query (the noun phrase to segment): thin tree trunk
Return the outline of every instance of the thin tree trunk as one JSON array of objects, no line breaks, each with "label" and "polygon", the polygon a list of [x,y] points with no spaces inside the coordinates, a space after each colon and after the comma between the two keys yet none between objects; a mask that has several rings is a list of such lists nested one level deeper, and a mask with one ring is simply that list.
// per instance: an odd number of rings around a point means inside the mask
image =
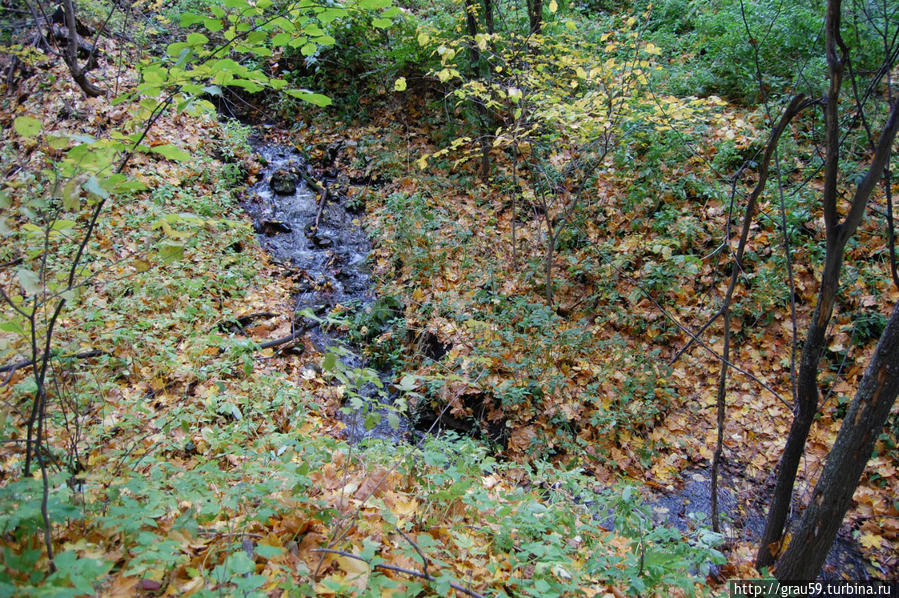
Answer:
[{"label": "thin tree trunk", "polygon": [[74,5],[72,0],[64,0],[63,4],[65,13],[66,25],[68,32],[68,44],[64,54],[64,59],[71,73],[74,80],[88,97],[96,97],[101,96],[106,92],[87,79],[86,72],[78,60],[77,51],[79,47]]},{"label": "thin tree trunk", "polygon": [[[472,80],[479,78],[482,70],[481,66],[482,56],[475,38],[478,33],[478,23],[476,6],[473,0],[465,0],[466,26],[468,34],[471,38],[469,45],[469,65]],[[489,153],[490,145],[487,138],[488,126],[488,117],[486,107],[475,97],[474,106],[478,121],[479,137],[479,143],[481,147],[481,154],[480,173],[481,179],[485,182],[489,179],[490,169]]]},{"label": "thin tree trunk", "polygon": [[[489,35],[493,35],[495,31],[493,9],[493,0],[483,0],[485,22],[486,30]],[[492,46],[492,39],[491,44]]]},{"label": "thin tree trunk", "polygon": [[543,0],[527,0],[527,8],[529,20],[530,32],[532,34],[541,34],[542,24]]},{"label": "thin tree trunk", "polygon": [[730,347],[730,325],[731,321],[730,306],[742,266],[742,261],[759,199],[766,185],[769,174],[769,164],[784,131],[793,118],[806,106],[800,94],[793,98],[772,132],[760,163],[759,178],[748,200],[738,245],[734,257],[730,282],[726,291],[721,310],[724,320],[724,341],[717,397],[717,431],[716,448],[713,455],[711,477],[711,515],[713,530],[718,533],[720,527],[718,508],[718,477],[723,449],[723,439],[726,410],[726,383],[727,379]]},{"label": "thin tree trunk", "polygon": [[779,580],[815,579],[832,545],[880,432],[899,393],[899,303],[897,303],[846,415],[834,445],[827,458],[822,475],[815,487],[811,500],[791,541],[776,567],[776,575]]},{"label": "thin tree trunk", "polygon": [[842,246],[837,252],[828,241],[827,261],[822,278],[817,305],[803,346],[797,383],[797,402],[794,408],[794,416],[778,470],[773,497],[756,560],[757,568],[770,566],[778,552],[791,503],[794,483],[807,438],[817,410],[818,394],[817,378],[819,361],[826,346],[826,330],[832,314],[837,292],[842,259]]},{"label": "thin tree trunk", "polygon": [[545,275],[545,297],[547,304],[550,308],[553,306],[553,268],[555,236],[555,232],[553,228],[552,220],[549,215],[547,207],[547,211],[544,215],[547,232],[547,241],[545,251],[544,265]]}]

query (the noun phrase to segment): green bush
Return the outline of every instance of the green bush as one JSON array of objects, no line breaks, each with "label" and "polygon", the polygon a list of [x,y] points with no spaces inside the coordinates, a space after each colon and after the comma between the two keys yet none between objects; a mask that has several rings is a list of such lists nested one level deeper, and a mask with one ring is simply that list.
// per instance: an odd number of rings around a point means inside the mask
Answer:
[{"label": "green bush", "polygon": [[[653,41],[667,50],[669,55],[686,57],[673,76],[668,68],[666,83],[674,93],[681,95],[718,95],[751,105],[761,100],[756,63],[757,55],[766,95],[782,95],[796,88],[812,96],[821,94],[826,86],[823,27],[825,2],[821,0],[800,3],[723,1],[711,3],[694,0],[663,0],[654,5],[649,36]],[[855,68],[862,71],[872,68],[878,59],[874,25],[864,19],[855,19],[846,14],[843,21],[843,37],[850,49]]]},{"label": "green bush", "polygon": [[331,47],[319,47],[313,54],[305,54],[299,49],[287,49],[281,62],[290,72],[289,80],[298,86],[314,89],[327,89],[337,109],[345,119],[352,120],[365,116],[365,106],[378,99],[385,99],[393,92],[395,79],[405,76],[412,85],[433,67],[429,49],[420,45],[417,40],[417,31],[422,22],[412,13],[398,11],[390,28],[381,28],[372,25],[372,14],[357,11],[349,18],[332,24],[328,32],[336,41]]}]

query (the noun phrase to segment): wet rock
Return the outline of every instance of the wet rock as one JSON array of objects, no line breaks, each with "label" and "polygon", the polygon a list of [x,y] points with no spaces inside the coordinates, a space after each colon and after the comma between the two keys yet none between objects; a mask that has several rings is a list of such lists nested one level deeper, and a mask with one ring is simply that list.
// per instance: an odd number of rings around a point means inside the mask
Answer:
[{"label": "wet rock", "polygon": [[302,294],[311,292],[316,289],[314,284],[311,280],[303,278],[297,282],[293,289],[293,294]]},{"label": "wet rock", "polygon": [[312,236],[312,240],[314,245],[319,248],[328,248],[333,246],[333,240],[326,236],[317,233]]},{"label": "wet rock", "polygon": [[292,229],[289,224],[279,220],[264,220],[257,226],[257,232],[258,232],[267,236],[271,236],[277,234],[288,233],[292,231]]},{"label": "wet rock", "polygon": [[326,164],[330,165],[334,163],[336,159],[344,145],[344,141],[338,141],[328,145],[326,151]]},{"label": "wet rock", "polygon": [[273,173],[270,180],[270,186],[273,192],[280,195],[291,195],[295,193],[299,182],[299,177],[296,173],[282,169]]}]

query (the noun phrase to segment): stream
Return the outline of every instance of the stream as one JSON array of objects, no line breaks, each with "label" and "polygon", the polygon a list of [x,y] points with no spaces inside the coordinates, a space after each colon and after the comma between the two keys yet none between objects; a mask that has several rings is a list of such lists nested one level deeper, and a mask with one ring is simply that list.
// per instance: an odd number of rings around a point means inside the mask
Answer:
[{"label": "stream", "polygon": [[[339,195],[330,193],[319,215],[319,199],[314,190],[309,188],[304,176],[307,166],[299,152],[289,145],[257,143],[252,144],[264,167],[258,181],[247,190],[243,205],[251,217],[261,244],[277,262],[286,267],[295,282],[295,311],[310,310],[321,318],[337,305],[358,305],[360,310],[370,306],[376,299],[367,262],[371,246],[368,236],[361,228],[358,220]],[[411,425],[403,416],[390,422],[389,396],[384,406],[374,407],[384,401],[375,382],[367,382],[358,390],[359,400],[348,400],[340,415],[347,428],[347,439],[351,442],[375,438],[401,441],[409,436]],[[359,348],[346,346],[337,334],[316,323],[308,332],[312,342],[321,353],[334,352],[343,365],[341,369],[350,377],[373,373],[359,353]],[[385,389],[392,378],[392,372],[375,372]],[[314,224],[318,215],[318,229]]]},{"label": "stream", "polygon": [[[288,269],[295,283],[295,311],[310,310],[321,318],[337,304],[370,307],[376,299],[367,262],[371,244],[357,217],[341,197],[331,193],[320,214],[318,230],[314,225],[319,209],[319,200],[304,180],[307,164],[293,146],[255,142],[253,146],[264,165],[257,180],[247,191],[242,204],[252,219],[261,244],[275,260]],[[377,385],[370,382],[359,388],[359,400],[347,401],[341,415],[349,442],[378,438],[400,443],[408,440],[412,433],[412,424],[406,417],[390,418],[389,396],[384,406]],[[682,471],[683,488],[654,496],[647,504],[657,522],[674,526],[687,533],[701,522],[707,522],[710,505],[709,468]],[[724,473],[719,500],[725,537],[758,540],[764,527],[764,506],[747,504],[737,498],[757,494],[752,482]],[[856,545],[841,534],[830,553],[821,575],[822,580],[883,579],[887,573],[875,570],[861,554]],[[307,332],[319,352],[336,352],[346,371],[373,372],[359,354],[360,348],[346,346],[338,334],[317,324]],[[381,371],[375,374],[386,389],[393,376],[392,372]]]},{"label": "stream", "polygon": [[[685,532],[692,531],[702,522],[710,526],[711,496],[710,467],[688,469],[681,472],[682,488],[671,492],[661,493],[646,505],[652,509],[654,518],[661,523],[674,526]],[[721,530],[725,537],[731,539],[739,538],[757,543],[760,539],[765,526],[767,504],[753,504],[759,501],[743,500],[739,497],[754,497],[759,491],[757,482],[723,471],[719,480],[719,511],[721,515]],[[819,577],[820,581],[865,580],[881,580],[887,578],[887,572],[876,570],[861,553],[856,542],[840,532],[828,555]]]}]

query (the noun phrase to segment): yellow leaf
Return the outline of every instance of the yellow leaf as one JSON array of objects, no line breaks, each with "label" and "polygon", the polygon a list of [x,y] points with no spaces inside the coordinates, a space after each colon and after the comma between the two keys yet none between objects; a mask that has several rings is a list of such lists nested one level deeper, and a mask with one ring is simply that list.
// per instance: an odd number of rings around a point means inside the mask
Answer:
[{"label": "yellow leaf", "polygon": [[557,0],[551,0],[550,4],[549,5],[549,11],[552,13],[556,13],[558,9],[558,5],[556,1]]},{"label": "yellow leaf", "polygon": [[632,27],[636,22],[636,17],[632,16],[626,21],[626,27]]},{"label": "yellow leaf", "polygon": [[870,549],[876,549],[880,547],[882,541],[882,537],[869,532],[862,534],[859,540],[862,545],[863,546]]},{"label": "yellow leaf", "polygon": [[366,587],[369,575],[371,570],[367,562],[352,558],[343,556],[337,556],[336,560],[342,570],[347,572],[346,581],[356,587],[362,589]]},{"label": "yellow leaf", "polygon": [[405,77],[399,77],[394,84],[394,90],[398,92],[405,91],[407,87],[407,83]]},{"label": "yellow leaf", "polygon": [[654,44],[650,42],[645,45],[643,49],[647,53],[653,55],[661,55],[661,50]]},{"label": "yellow leaf", "polygon": [[420,32],[417,37],[418,44],[421,46],[425,46],[429,41],[429,35],[425,32]]}]

